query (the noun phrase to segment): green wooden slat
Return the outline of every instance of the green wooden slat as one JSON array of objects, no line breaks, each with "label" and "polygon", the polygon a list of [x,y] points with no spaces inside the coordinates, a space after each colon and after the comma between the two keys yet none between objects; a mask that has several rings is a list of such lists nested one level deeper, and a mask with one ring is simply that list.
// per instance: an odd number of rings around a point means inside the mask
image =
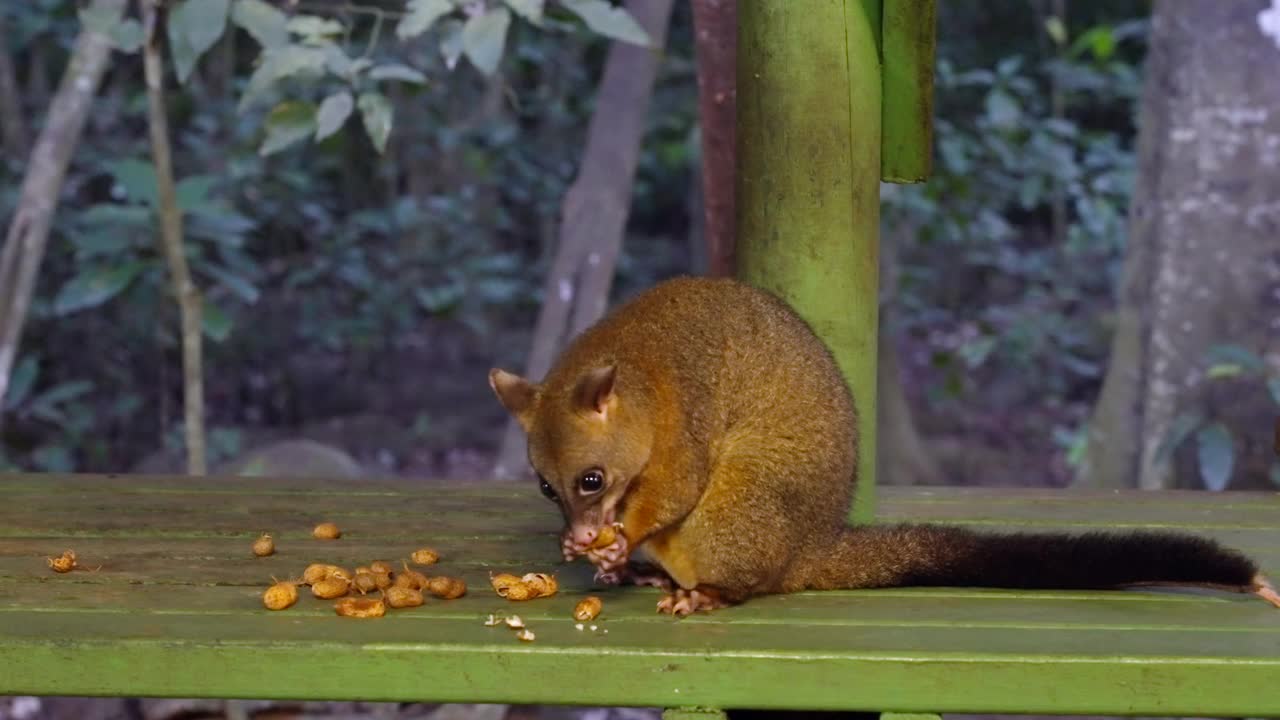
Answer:
[{"label": "green wooden slat", "polygon": [[[900,628],[742,625],[608,623],[609,635],[575,631],[571,621],[538,623],[538,642],[520,645],[505,628],[487,628],[473,620],[419,620],[393,616],[369,623],[326,617],[303,623],[284,614],[233,618],[192,615],[151,615],[139,618],[88,614],[28,615],[0,648],[0,674],[10,690],[25,694],[68,693],[89,695],[124,692],[143,695],[463,701],[737,707],[824,709],[887,709],[892,711],[1019,712],[1268,715],[1280,708],[1278,642],[1274,635],[1233,633],[1143,633],[1140,645],[1113,650],[1127,633],[1083,630],[1019,632],[961,628],[911,632]],[[76,668],[75,673],[49,674],[47,670]],[[105,627],[114,639],[101,640]]]},{"label": "green wooden slat", "polygon": [[[1271,622],[1274,610],[1255,598],[1227,593],[1154,592],[1140,591],[1049,593],[944,589],[918,589],[914,591],[848,591],[771,596],[723,613],[699,615],[681,621],[686,624],[802,626],[898,627],[919,630],[930,628],[983,628],[995,630],[1110,630],[1157,633],[1198,632],[1280,633],[1280,623]],[[5,613],[38,612],[44,614],[73,613],[235,615],[266,614],[258,605],[265,582],[252,586],[213,586],[178,589],[126,583],[0,583],[0,621]],[[452,601],[428,600],[426,605],[396,615],[415,620],[484,618],[490,613],[517,613],[528,621],[565,621],[576,603],[589,593],[602,597],[605,608],[598,623],[618,621],[669,624],[671,619],[653,612],[659,593],[653,589],[590,588],[590,573],[575,571],[561,577],[562,591],[555,597],[517,604],[495,597],[480,573],[463,573],[472,589],[465,597]],[[287,613],[292,617],[330,617],[332,604],[305,595]]]},{"label": "green wooden slat", "polygon": [[932,143],[936,13],[935,0],[882,0],[881,26],[883,103],[882,116],[881,178],[885,181],[899,183],[918,183],[926,180],[932,169]]}]

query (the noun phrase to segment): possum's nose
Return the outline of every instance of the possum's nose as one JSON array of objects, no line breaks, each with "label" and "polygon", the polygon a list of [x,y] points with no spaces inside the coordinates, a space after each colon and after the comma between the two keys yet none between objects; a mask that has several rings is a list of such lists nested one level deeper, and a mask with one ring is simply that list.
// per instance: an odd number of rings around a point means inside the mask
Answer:
[{"label": "possum's nose", "polygon": [[581,546],[586,546],[593,542],[598,537],[598,532],[595,527],[578,525],[573,527],[572,536],[575,543]]}]

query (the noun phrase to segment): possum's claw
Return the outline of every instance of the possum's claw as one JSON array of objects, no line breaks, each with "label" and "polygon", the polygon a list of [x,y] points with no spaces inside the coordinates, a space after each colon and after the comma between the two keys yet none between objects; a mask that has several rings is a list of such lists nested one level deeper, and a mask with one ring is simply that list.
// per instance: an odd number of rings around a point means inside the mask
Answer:
[{"label": "possum's claw", "polygon": [[682,617],[697,611],[708,611],[728,607],[729,603],[722,600],[717,592],[708,588],[688,590],[677,588],[674,592],[665,596],[657,603],[657,612],[670,614],[677,617]]},{"label": "possum's claw", "polygon": [[1260,574],[1254,577],[1251,591],[1274,606],[1280,609],[1280,595],[1272,583],[1267,578]]}]

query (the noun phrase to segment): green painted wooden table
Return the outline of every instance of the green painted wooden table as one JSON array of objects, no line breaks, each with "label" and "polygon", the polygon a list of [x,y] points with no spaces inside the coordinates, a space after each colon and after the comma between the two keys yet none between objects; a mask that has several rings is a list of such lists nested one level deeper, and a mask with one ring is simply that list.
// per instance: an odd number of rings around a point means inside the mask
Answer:
[{"label": "green painted wooden table", "polygon": [[[681,620],[655,614],[656,589],[632,587],[599,591],[605,606],[596,631],[575,629],[570,608],[590,589],[590,567],[558,560],[557,514],[532,487],[490,484],[449,486],[289,480],[19,475],[0,478],[0,694],[99,695],[628,705],[670,707],[837,709],[901,712],[1009,712],[1280,717],[1280,613],[1255,597],[1187,591],[1037,592],[919,589],[817,593],[758,599],[744,606]],[[1280,494],[1120,493],[1071,494],[1051,491],[883,488],[881,520],[926,519],[992,528],[1177,527],[1209,534],[1256,555],[1273,575],[1280,575]],[[338,618],[328,603],[305,595],[289,611],[266,612],[259,595],[272,577],[296,576],[311,561],[351,565],[401,557],[422,544],[441,551],[440,573],[458,573],[471,585],[468,595],[366,621]],[[488,571],[557,571],[563,588],[557,597],[523,603],[501,601],[487,586]],[[507,627],[485,627],[487,614],[515,611],[538,636],[522,644]],[[44,558],[72,547],[90,570],[54,575]],[[261,530],[276,535],[278,554],[255,559],[248,545]],[[309,537],[314,522],[338,522],[344,538],[326,542]]]}]

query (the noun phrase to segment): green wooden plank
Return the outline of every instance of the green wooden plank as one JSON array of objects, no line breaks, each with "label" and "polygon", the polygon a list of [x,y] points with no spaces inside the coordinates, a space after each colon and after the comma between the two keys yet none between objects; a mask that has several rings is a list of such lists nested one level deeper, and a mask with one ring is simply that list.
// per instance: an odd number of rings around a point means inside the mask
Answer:
[{"label": "green wooden plank", "polygon": [[1215,633],[1142,633],[1141,646],[1114,652],[1120,632],[1110,630],[1013,632],[963,628],[920,631],[873,627],[791,626],[782,632],[771,626],[610,622],[608,635],[575,630],[572,621],[538,623],[536,643],[519,644],[505,628],[484,628],[479,620],[411,619],[408,614],[364,622],[330,618],[299,619],[280,614],[233,618],[193,615],[60,614],[27,616],[0,648],[0,692],[30,694],[189,696],[461,701],[822,709],[966,712],[1012,712],[1267,715],[1280,711],[1278,640],[1273,634]]},{"label": "green wooden plank", "polygon": [[876,434],[876,344],[878,313],[878,261],[881,87],[876,41],[879,25],[872,26],[864,3],[853,0],[810,0],[806,2],[754,2],[738,4],[738,68],[736,204],[738,236],[736,255],[738,277],[783,297],[809,323],[832,351],[854,393],[858,417],[859,483],[853,514],[855,521],[869,521],[874,513]]},{"label": "green wooden plank", "polygon": [[[1193,593],[1130,591],[1080,593],[995,592],[955,589],[919,589],[915,592],[889,590],[807,593],[761,598],[726,611],[695,616],[683,621],[692,624],[796,626],[808,625],[917,628],[983,628],[995,630],[1114,630],[1175,633],[1198,632],[1280,633],[1273,609],[1256,598],[1228,593]],[[0,582],[0,619],[7,613],[211,614],[228,616],[263,614],[259,597],[266,584],[166,587],[128,583]],[[417,619],[486,617],[488,613],[519,614],[528,621],[562,621],[569,617],[575,604],[589,593],[603,598],[605,608],[597,623],[616,621],[669,624],[671,619],[653,612],[659,592],[649,588],[591,588],[589,572],[574,571],[561,576],[562,590],[556,597],[518,604],[495,597],[481,573],[464,573],[471,592],[451,602],[429,598],[424,606],[399,613]],[[329,617],[332,603],[308,596],[305,591],[298,604],[286,611],[292,617]]]},{"label": "green wooden plank", "polygon": [[1280,507],[1280,492],[1246,491],[1211,492],[1196,490],[1167,490],[1158,491],[1126,490],[1093,490],[1079,489],[978,487],[958,486],[890,486],[882,489],[885,502],[913,506],[917,504],[939,504],[972,503],[1010,505],[1041,503],[1087,506],[1099,504],[1127,504],[1145,506],[1162,506],[1172,504],[1223,506],[1239,505]]},{"label": "green wooden plank", "polygon": [[917,183],[925,181],[931,172],[936,14],[935,0],[883,0],[881,23],[883,104],[882,121],[881,178],[885,181],[899,183]]},{"label": "green wooden plank", "polygon": [[[1280,493],[1179,491],[1165,492],[1090,492],[988,488],[976,493],[973,488],[933,488],[929,489],[890,487],[882,489],[882,506],[901,512],[927,511],[930,506],[970,506],[988,512],[994,507],[1016,513],[1021,509],[1040,506],[1065,507],[1083,515],[1093,506],[1123,506],[1139,513],[1148,508],[1157,513],[1169,507],[1245,508],[1280,512]],[[229,502],[259,510],[282,509],[297,512],[301,491],[276,492],[262,488],[210,492],[205,486],[162,490],[133,488],[121,480],[91,489],[69,490],[47,485],[38,489],[11,486],[0,479],[7,497],[16,500],[4,511],[37,513],[66,508],[107,511],[135,508],[137,495],[147,495],[146,511],[171,508],[177,511]],[[505,512],[544,514],[554,509],[538,493],[531,482],[494,487],[483,493],[470,486],[448,485],[422,485],[405,487],[399,492],[351,494],[332,491],[307,495],[304,507],[339,507],[352,512],[379,511],[393,506],[428,511],[500,509]]]},{"label": "green wooden plank", "polygon": [[144,474],[131,475],[111,474],[0,473],[0,484],[9,492],[33,492],[37,493],[91,491],[106,489],[131,493],[195,492],[210,494],[292,493],[306,495],[383,495],[396,496],[443,491],[481,497],[496,497],[509,496],[530,484],[480,479],[457,479],[357,478],[212,476],[198,477],[178,475]]},{"label": "green wooden plank", "polygon": [[[0,508],[0,532],[16,521],[25,536],[0,537],[0,694],[99,694],[556,703],[956,712],[1026,712],[1111,714],[1280,715],[1274,680],[1280,666],[1280,627],[1275,610],[1252,596],[1185,590],[1090,592],[915,588],[760,597],[742,606],[678,621],[652,612],[658,593],[650,588],[594,588],[587,563],[560,564],[555,539],[559,521],[529,487],[451,487],[381,496],[359,491],[359,482],[326,484],[323,494],[302,497],[305,481],[285,480],[294,497],[246,485],[242,492],[207,492],[218,480],[174,483],[113,498],[127,478],[86,487],[79,476],[26,488],[24,500],[78,499],[82,504]],[[1093,529],[1125,523],[1190,528],[1255,553],[1269,570],[1280,565],[1274,496],[1227,498],[1172,494],[1074,497],[1044,491],[1013,493],[887,488],[885,508],[911,520],[934,519],[986,529]],[[271,573],[292,574],[313,560],[359,561],[394,558],[421,544],[435,545],[446,559],[432,571],[462,575],[472,591],[459,601],[438,601],[376,621],[347,621],[331,616],[328,603],[307,597],[283,614],[260,609],[260,593]],[[493,596],[486,583],[489,569],[556,571],[563,587],[559,596],[530,603],[509,603]],[[522,644],[479,623],[489,612],[520,612],[539,635],[535,644]],[[249,558],[246,543],[260,528],[237,526],[251,517],[284,527],[278,556]],[[346,538],[329,544],[304,537],[312,518],[301,516],[300,506],[353,523]],[[589,591],[606,599],[599,634],[574,630],[568,612]],[[102,571],[54,575],[42,560],[70,543],[89,565],[105,560]],[[581,682],[594,677],[626,677],[628,682]],[[62,523],[87,535],[67,538]],[[199,537],[213,527],[227,536]]]}]

